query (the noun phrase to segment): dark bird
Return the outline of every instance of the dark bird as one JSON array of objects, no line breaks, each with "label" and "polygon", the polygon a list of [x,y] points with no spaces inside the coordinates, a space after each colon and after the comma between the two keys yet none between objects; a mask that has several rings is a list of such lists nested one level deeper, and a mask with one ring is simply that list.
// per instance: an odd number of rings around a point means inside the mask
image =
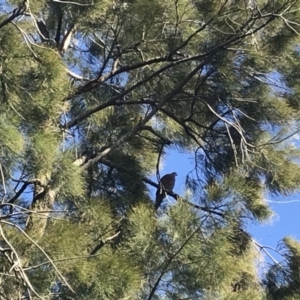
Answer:
[{"label": "dark bird", "polygon": [[163,200],[167,195],[167,192],[172,192],[173,189],[175,185],[175,178],[177,175],[176,171],[172,173],[164,175],[160,180],[159,185],[159,186],[156,193],[156,197],[155,210],[157,210],[160,206]]}]

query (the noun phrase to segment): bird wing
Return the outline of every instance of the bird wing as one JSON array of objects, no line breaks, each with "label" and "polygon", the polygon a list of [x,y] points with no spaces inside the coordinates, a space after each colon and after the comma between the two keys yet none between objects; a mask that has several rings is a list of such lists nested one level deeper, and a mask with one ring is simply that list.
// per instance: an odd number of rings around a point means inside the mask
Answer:
[{"label": "bird wing", "polygon": [[175,176],[172,172],[172,174],[167,174],[162,177],[160,181],[160,182],[166,191],[172,191],[174,187],[175,183]]},{"label": "bird wing", "polygon": [[163,176],[160,180],[160,183],[156,193],[156,197],[155,210],[157,210],[160,206],[163,200],[167,195],[167,192],[171,192],[173,190],[175,183],[175,174],[173,173],[169,174],[167,174]]}]

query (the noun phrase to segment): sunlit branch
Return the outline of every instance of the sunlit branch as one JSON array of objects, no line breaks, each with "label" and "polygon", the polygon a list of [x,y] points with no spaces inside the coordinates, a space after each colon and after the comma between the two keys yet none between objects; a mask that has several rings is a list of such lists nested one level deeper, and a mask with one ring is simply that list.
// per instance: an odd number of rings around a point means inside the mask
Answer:
[{"label": "sunlit branch", "polygon": [[0,232],[3,239],[13,253],[15,257],[15,260],[12,260],[14,259],[7,256],[6,256],[11,265],[12,265],[11,270],[13,270],[20,275],[25,284],[39,299],[43,299],[35,290],[31,284],[30,281],[27,276],[22,267],[22,263],[17,251],[16,250],[9,241],[8,239],[7,239],[2,227],[2,223],[6,223],[5,221],[1,221],[0,224]]},{"label": "sunlit branch", "polygon": [[80,3],[71,1],[67,1],[61,0],[63,1],[57,0],[51,0],[54,2],[65,4],[71,4],[81,6],[91,6],[95,4],[93,3],[88,4]]},{"label": "sunlit branch", "polygon": [[[4,221],[2,219],[1,223],[2,223],[15,228],[21,232],[25,237],[41,251],[51,264],[56,271],[57,273],[63,281],[73,293],[75,293],[71,286],[69,284],[53,262],[52,260],[42,247],[37,244],[22,228],[15,224],[10,222]],[[2,227],[0,227],[1,229],[2,231]]]}]

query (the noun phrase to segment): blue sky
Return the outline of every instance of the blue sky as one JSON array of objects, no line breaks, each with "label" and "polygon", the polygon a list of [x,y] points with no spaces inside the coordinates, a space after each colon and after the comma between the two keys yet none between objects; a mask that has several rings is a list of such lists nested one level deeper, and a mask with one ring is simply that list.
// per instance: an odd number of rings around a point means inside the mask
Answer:
[{"label": "blue sky", "polygon": [[[249,223],[248,230],[255,240],[262,245],[275,248],[280,240],[286,236],[290,236],[300,241],[300,194],[293,195],[288,197],[275,197],[266,193],[265,198],[274,212],[274,217],[266,223],[262,224],[257,224]],[[162,176],[165,174],[173,172],[177,172],[176,184],[173,190],[180,195],[184,195],[185,187],[185,180],[186,176],[193,168],[193,154],[181,153],[177,151],[169,151],[161,163],[160,175]],[[279,262],[283,259],[279,255],[272,251],[268,250]],[[156,182],[156,174],[151,179]]]}]

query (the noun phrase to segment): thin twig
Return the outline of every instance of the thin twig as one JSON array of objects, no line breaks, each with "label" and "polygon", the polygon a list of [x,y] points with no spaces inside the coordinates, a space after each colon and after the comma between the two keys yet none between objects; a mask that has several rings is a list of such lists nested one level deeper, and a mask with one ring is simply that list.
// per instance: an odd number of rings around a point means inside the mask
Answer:
[{"label": "thin twig", "polygon": [[91,6],[95,4],[93,3],[89,4],[85,4],[76,2],[68,1],[52,0],[54,2],[65,4],[72,4],[80,6]]},{"label": "thin twig", "polygon": [[2,184],[4,192],[3,198],[2,201],[3,202],[7,193],[6,189],[6,185],[3,171],[2,165],[0,162],[0,169]]},{"label": "thin twig", "polygon": [[[99,254],[89,255],[79,256],[63,258],[54,260],[51,261],[55,263],[60,262],[73,260],[84,259],[88,259],[88,258],[100,256],[103,253],[97,253]],[[34,269],[47,265],[48,265],[52,262],[47,261],[33,266],[27,267],[22,270],[27,271]]]},{"label": "thin twig", "polygon": [[11,250],[14,254],[16,258],[16,261],[13,266],[16,272],[20,273],[20,274],[22,278],[26,284],[31,290],[39,299],[43,299],[35,290],[31,284],[27,276],[22,267],[21,261],[16,250],[8,240],[5,235],[2,227],[2,223],[8,223],[4,221],[1,221],[0,224],[0,232],[3,239],[10,248]]},{"label": "thin twig", "polygon": [[2,221],[0,222],[16,228],[17,229],[28,239],[42,252],[49,261],[53,267],[59,275],[63,281],[74,294],[75,292],[69,284],[61,273],[57,268],[50,257],[48,255],[44,250],[44,249],[39,246],[24,230],[17,225],[13,223],[5,221]]}]

